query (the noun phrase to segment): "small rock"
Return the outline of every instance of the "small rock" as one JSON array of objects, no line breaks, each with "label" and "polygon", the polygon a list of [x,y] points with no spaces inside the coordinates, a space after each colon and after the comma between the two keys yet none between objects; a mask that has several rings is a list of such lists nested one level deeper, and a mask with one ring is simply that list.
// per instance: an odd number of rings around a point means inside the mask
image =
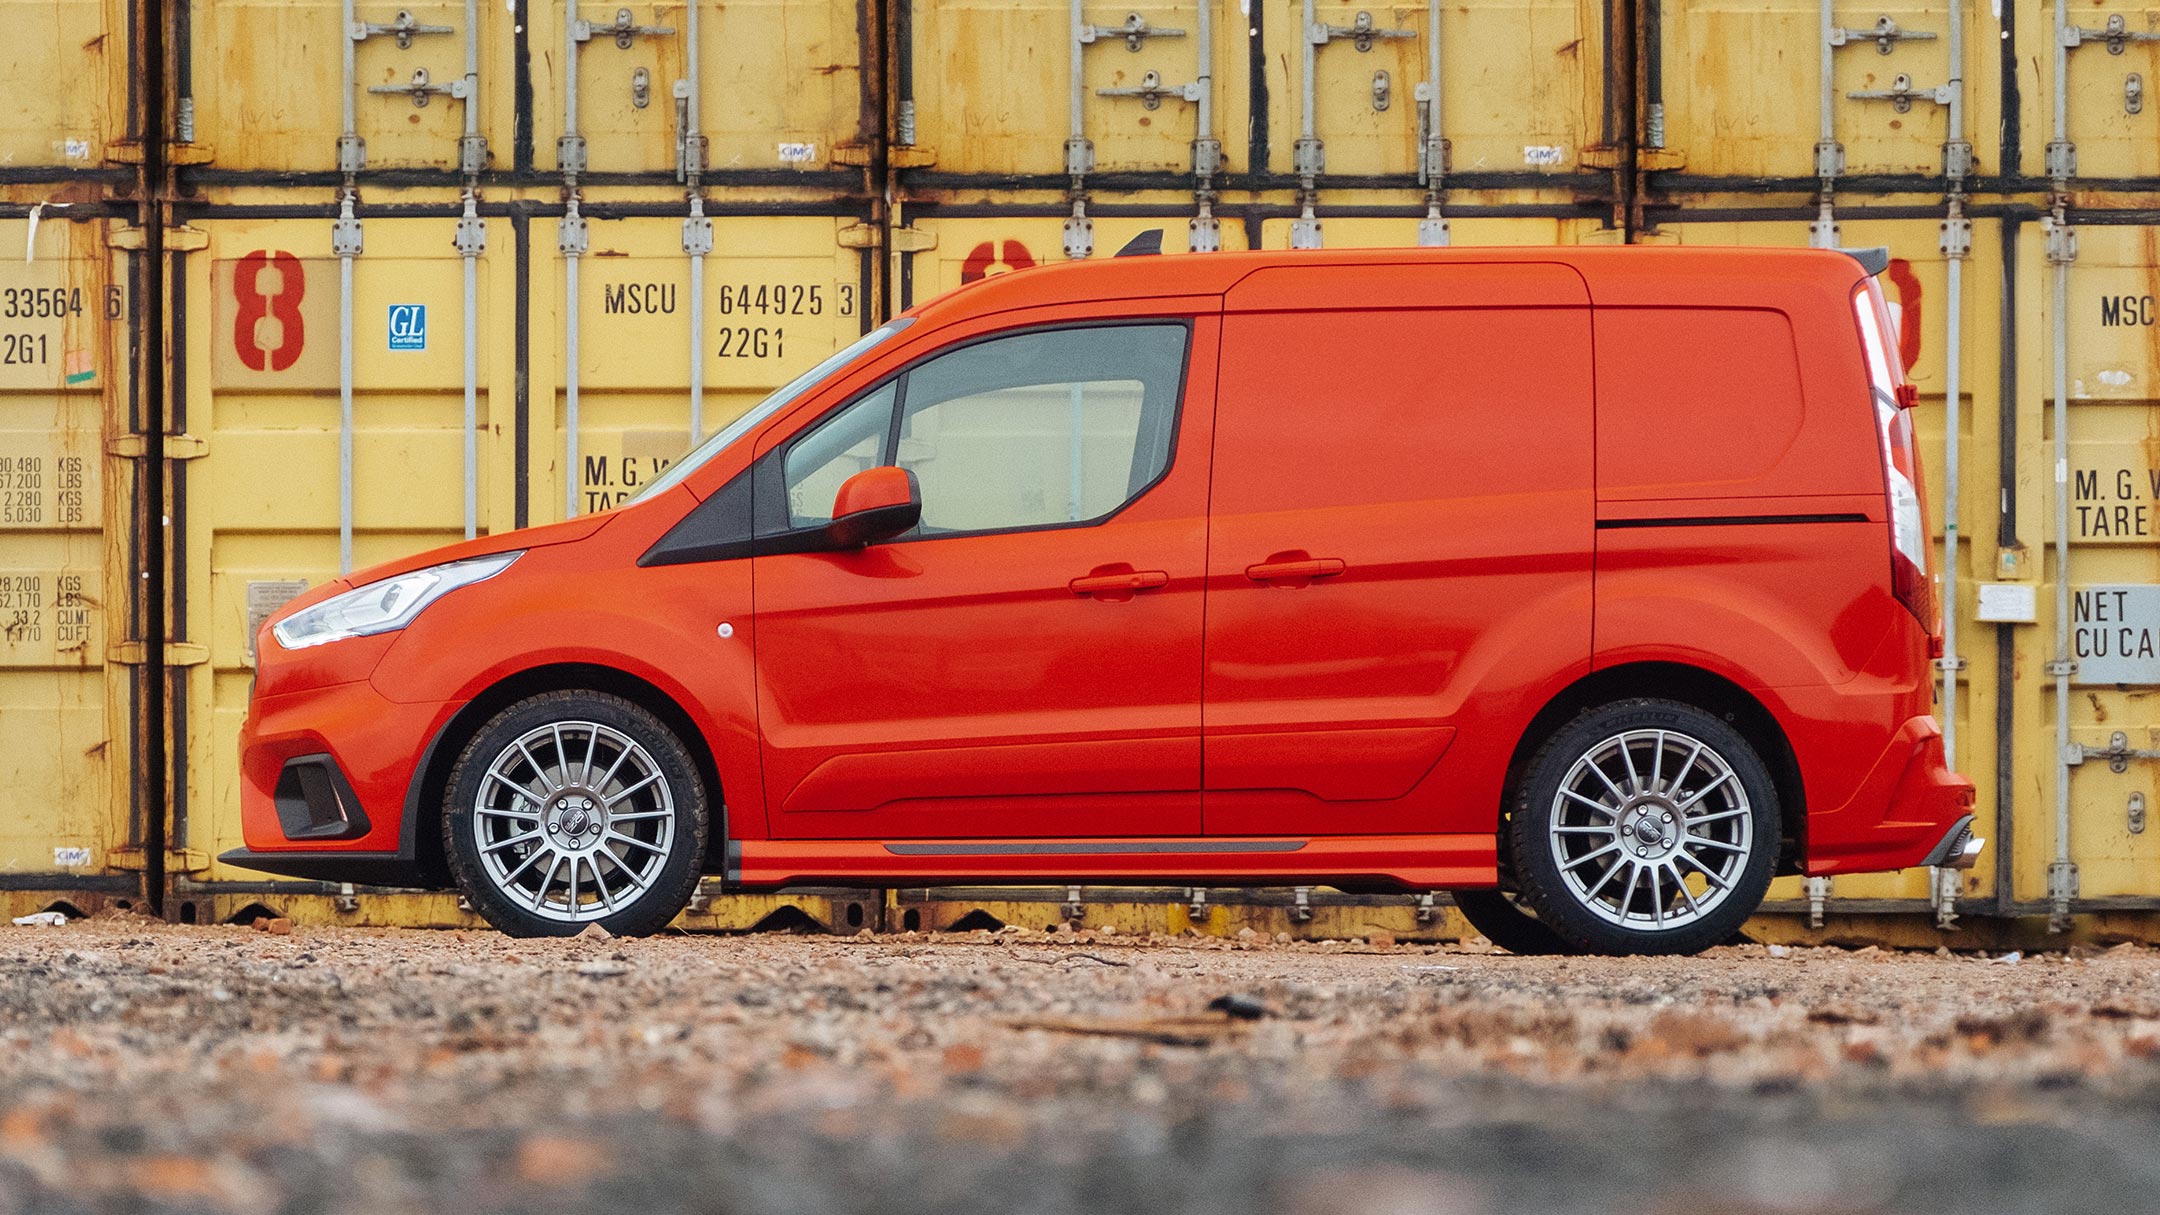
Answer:
[{"label": "small rock", "polygon": [[1784,945],[1772,944],[1767,947],[1767,955],[1773,958],[1787,958],[1791,953],[1790,948]]},{"label": "small rock", "polygon": [[1207,1005],[1208,1010],[1221,1012],[1235,1020],[1259,1020],[1269,1015],[1270,1010],[1258,997],[1243,993],[1231,993],[1217,997]]},{"label": "small rock", "polygon": [[590,924],[577,934],[574,939],[592,941],[604,941],[613,939],[614,935],[597,922]]},{"label": "small rock", "polygon": [[619,977],[628,973],[631,968],[625,963],[613,961],[596,961],[583,963],[575,967],[576,973],[584,977],[596,979]]},{"label": "small rock", "polygon": [[259,923],[265,931],[271,935],[284,936],[293,935],[294,927],[290,918],[279,917]]},{"label": "small rock", "polygon": [[1383,933],[1373,933],[1369,939],[1370,946],[1377,949],[1390,950],[1396,948],[1397,940],[1392,934]]},{"label": "small rock", "polygon": [[1250,927],[1245,927],[1240,929],[1236,935],[1236,939],[1242,942],[1250,942],[1260,935]]},{"label": "small rock", "polygon": [[1867,1040],[1856,1040],[1845,1043],[1841,1049],[1841,1055],[1846,1061],[1857,1065],[1875,1068],[1887,1066],[1889,1061],[1882,1048],[1877,1043]]},{"label": "small rock", "polygon": [[985,1064],[986,1056],[981,1046],[970,1043],[960,1043],[947,1047],[943,1053],[943,1064],[946,1071],[952,1074],[968,1074],[981,1071]]},{"label": "small rock", "polygon": [[1652,1037],[1677,1054],[1690,1054],[1701,1057],[1733,1050],[1747,1043],[1749,1037],[1730,1022],[1710,1014],[1680,1011],[1661,1012],[1651,1020],[1648,1028]]}]

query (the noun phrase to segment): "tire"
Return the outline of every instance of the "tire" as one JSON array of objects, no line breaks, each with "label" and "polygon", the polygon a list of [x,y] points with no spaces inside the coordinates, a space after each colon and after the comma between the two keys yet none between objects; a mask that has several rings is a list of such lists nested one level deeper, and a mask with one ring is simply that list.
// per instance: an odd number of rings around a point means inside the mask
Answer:
[{"label": "tire", "polygon": [[586,690],[537,695],[499,712],[468,742],[451,773],[443,818],[445,853],[460,890],[488,922],[509,936],[571,936],[596,923],[615,935],[646,935],[665,927],[690,902],[705,855],[708,826],[707,797],[692,756],[679,738],[653,714],[624,698]]},{"label": "tire", "polygon": [[1516,881],[1537,919],[1565,942],[1587,952],[1607,954],[1691,954],[1730,939],[1761,904],[1781,845],[1779,797],[1765,764],[1748,741],[1725,721],[1693,706],[1661,699],[1631,699],[1588,710],[1543,743],[1526,770],[1509,826]]},{"label": "tire", "polygon": [[1452,895],[1454,903],[1471,925],[1496,946],[1518,956],[1542,956],[1572,954],[1579,951],[1517,903],[1516,898],[1500,889],[1455,891]]}]

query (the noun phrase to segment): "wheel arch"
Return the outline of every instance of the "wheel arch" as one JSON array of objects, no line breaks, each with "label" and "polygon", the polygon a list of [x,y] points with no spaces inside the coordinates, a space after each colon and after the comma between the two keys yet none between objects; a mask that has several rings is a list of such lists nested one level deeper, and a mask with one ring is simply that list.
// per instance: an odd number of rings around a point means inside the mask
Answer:
[{"label": "wheel arch", "polygon": [[1720,717],[1737,729],[1764,760],[1779,797],[1782,841],[1775,874],[1798,873],[1804,850],[1807,807],[1804,784],[1790,740],[1771,710],[1755,695],[1716,672],[1681,663],[1648,661],[1622,664],[1592,672],[1561,690],[1532,718],[1510,758],[1501,806],[1499,836],[1503,869],[1507,866],[1507,817],[1526,769],[1539,747],[1569,721],[1585,711],[1619,700],[1648,697],[1679,701]]},{"label": "wheel arch", "polygon": [[710,826],[701,873],[723,872],[727,843],[725,804],[717,766],[709,743],[688,712],[666,691],[634,674],[598,663],[564,662],[531,667],[506,676],[481,691],[450,718],[429,742],[407,792],[401,842],[409,848],[420,877],[429,886],[448,889],[453,883],[442,841],[443,803],[452,769],[469,741],[500,711],[532,696],[559,691],[594,691],[621,697],[654,714],[673,731],[691,755],[706,789]]}]

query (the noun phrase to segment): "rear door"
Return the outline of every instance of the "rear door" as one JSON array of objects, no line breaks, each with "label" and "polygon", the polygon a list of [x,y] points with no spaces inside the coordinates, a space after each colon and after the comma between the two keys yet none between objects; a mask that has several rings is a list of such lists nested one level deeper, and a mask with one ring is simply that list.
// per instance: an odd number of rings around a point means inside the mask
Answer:
[{"label": "rear door", "polygon": [[1588,671],[1591,632],[1592,378],[1588,290],[1573,269],[1555,264],[1456,264],[1282,267],[1255,272],[1227,296],[1216,421],[1206,604],[1203,751],[1205,829],[1211,834],[1356,834],[1488,829],[1509,750],[1553,683]]}]

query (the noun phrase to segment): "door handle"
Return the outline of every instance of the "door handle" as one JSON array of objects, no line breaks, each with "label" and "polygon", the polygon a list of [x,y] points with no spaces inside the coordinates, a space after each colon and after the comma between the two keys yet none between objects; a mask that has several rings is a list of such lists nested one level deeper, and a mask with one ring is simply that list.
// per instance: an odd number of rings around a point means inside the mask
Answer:
[{"label": "door handle", "polygon": [[1311,580],[1338,575],[1346,571],[1345,561],[1335,558],[1306,558],[1308,559],[1268,561],[1248,566],[1245,571],[1248,578],[1257,582],[1280,581],[1303,579]]},{"label": "door handle", "polygon": [[1076,578],[1068,584],[1071,591],[1077,595],[1124,594],[1163,587],[1170,581],[1166,571],[1143,570],[1104,574],[1093,574]]}]

